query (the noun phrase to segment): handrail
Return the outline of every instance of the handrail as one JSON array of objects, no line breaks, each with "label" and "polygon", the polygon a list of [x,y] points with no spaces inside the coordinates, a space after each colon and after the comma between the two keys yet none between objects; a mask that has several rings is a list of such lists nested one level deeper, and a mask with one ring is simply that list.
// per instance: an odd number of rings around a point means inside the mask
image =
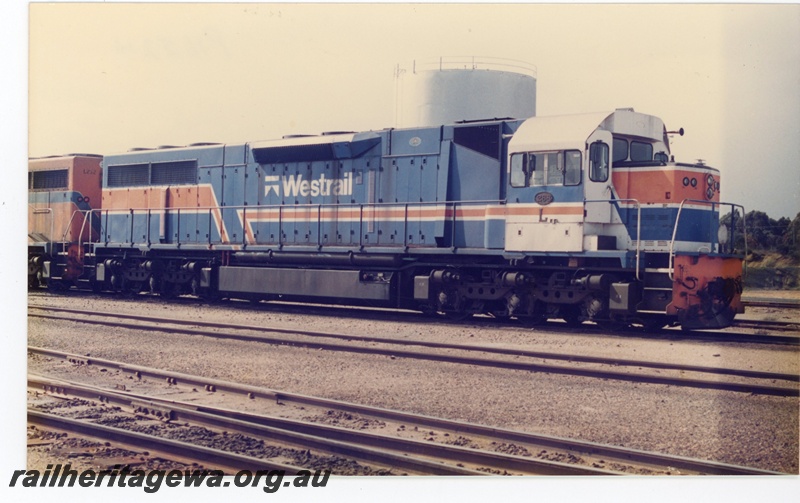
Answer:
[{"label": "handrail", "polygon": [[[283,208],[316,208],[320,206],[324,208],[342,208],[351,207],[356,208],[360,206],[373,207],[390,207],[392,206],[401,207],[407,204],[410,206],[432,206],[451,205],[455,204],[462,205],[493,204],[498,204],[502,205],[507,204],[507,200],[503,199],[493,199],[491,200],[424,201],[416,202],[408,202],[404,201],[394,202],[356,203],[330,203],[326,204],[314,203],[292,204],[252,205],[226,206],[200,206],[181,209],[196,212],[211,210],[237,210],[245,208],[260,210],[265,210]],[[177,207],[165,208],[140,207],[142,208],[125,208],[113,209],[105,208],[101,209],[83,210],[84,211],[95,211],[128,212],[130,211],[141,212],[149,210],[159,210],[176,211],[182,208]],[[604,202],[627,201],[624,199],[617,199],[615,200],[603,200]]]},{"label": "handrail", "polygon": [[61,242],[65,242],[66,240],[66,236],[70,229],[72,224],[72,222],[76,214],[82,212],[82,210],[74,210],[72,214],[69,221],[68,222],[64,229],[64,231],[62,234]]},{"label": "handrail", "polygon": [[[252,221],[254,212],[276,210],[278,214],[278,228],[277,245],[280,249],[286,244],[283,235],[287,211],[308,211],[310,216],[316,213],[317,229],[316,243],[318,248],[324,246],[322,235],[322,213],[328,209],[341,210],[345,208],[358,209],[359,231],[358,247],[364,248],[364,217],[374,218],[381,208],[396,208],[404,211],[403,226],[404,237],[401,246],[408,248],[409,211],[413,208],[430,207],[443,207],[446,211],[452,208],[452,224],[458,221],[456,209],[464,206],[487,205],[507,205],[507,200],[468,200],[464,201],[441,201],[362,203],[332,203],[328,204],[310,203],[287,205],[282,204],[247,206],[207,206],[187,208],[121,208],[117,210],[104,209],[91,211],[105,212],[107,228],[109,213],[124,212],[130,215],[128,227],[130,244],[134,244],[134,221],[133,214],[146,213],[147,230],[144,238],[148,245],[151,243],[150,230],[150,221],[153,211],[160,211],[162,219],[173,211],[177,216],[178,236],[174,243],[181,245],[187,243],[180,238],[180,217],[189,210],[198,214],[207,212],[209,219],[207,245],[240,243],[244,246],[248,246],[247,228],[248,220]],[[239,213],[243,229],[243,238],[234,240],[229,236],[224,239],[221,235],[218,241],[212,240],[211,233],[215,211],[219,213],[219,218],[224,222],[226,214],[231,211]],[[454,233],[451,237],[453,245],[455,245]],[[451,231],[455,233],[455,225]],[[450,218],[444,217],[449,222]]]},{"label": "handrail", "polygon": [[[713,215],[713,211],[716,206],[730,206],[732,218],[730,233],[731,253],[733,253],[735,240],[734,208],[742,208],[743,231],[744,237],[744,256],[747,257],[747,236],[745,214],[744,206],[736,203],[719,202],[694,199],[684,199],[680,204],[676,217],[669,249],[669,267],[668,272],[670,281],[674,281],[674,264],[675,252],[674,248],[677,236],[677,232],[679,227],[681,214],[686,203],[699,203],[712,206],[712,210],[711,214]],[[713,245],[716,244],[719,250],[719,244],[718,240],[711,236],[709,253],[713,252]],[[744,261],[744,275],[746,276],[747,269],[746,266],[746,261]],[[702,246],[698,251],[702,250]]]},{"label": "handrail", "polygon": [[604,199],[588,200],[584,199],[583,204],[585,212],[587,203],[604,203],[615,204],[620,202],[633,203],[635,204],[637,209],[636,258],[635,276],[637,280],[640,280],[641,241],[641,203],[636,199],[629,198],[625,199]]},{"label": "handrail", "polygon": [[[352,246],[364,247],[366,219],[374,218],[384,207],[402,212],[403,240],[393,243],[406,249],[410,246],[408,234],[412,222],[411,211],[423,208],[439,208],[445,211],[444,222],[450,224],[451,252],[456,250],[456,224],[459,220],[457,208],[508,204],[506,199],[486,199],[488,200],[399,202],[361,203],[332,203],[328,204],[310,203],[286,205],[282,204],[238,206],[201,206],[189,208],[121,208],[117,210],[103,209],[108,220],[109,212],[127,213],[130,220],[128,242],[134,244],[134,228],[142,217],[146,220],[147,229],[144,239],[150,244],[150,223],[153,213],[159,212],[161,219],[170,214],[177,215],[178,238],[174,241],[177,245],[188,244],[180,235],[180,218],[187,213],[207,214],[209,219],[209,230],[206,242],[209,246],[216,244],[240,244],[245,247],[250,244],[258,244],[254,234],[251,239],[247,233],[247,227],[261,211],[277,211],[278,233],[276,243],[280,250],[288,243],[284,236],[284,227],[287,223],[287,212],[308,212],[308,223],[313,226],[316,219],[316,241],[313,232],[309,235],[308,244],[312,246],[315,242],[318,248],[324,247],[322,214],[327,210],[341,211],[345,209],[357,210],[359,237],[357,242],[351,242]],[[234,239],[230,236],[224,237],[221,233],[219,240],[211,239],[213,220],[218,219],[224,222],[231,211],[236,213],[242,225],[242,237]],[[639,267],[639,259],[637,255],[637,274]],[[139,218],[133,218],[139,213]],[[170,233],[169,240],[174,233]]]},{"label": "handrail", "polygon": [[[84,210],[84,216],[79,235],[79,248],[82,249],[83,247],[83,237],[86,226],[87,220],[91,214],[91,210]],[[90,228],[88,243],[90,244],[92,243],[91,234],[91,230]]]}]

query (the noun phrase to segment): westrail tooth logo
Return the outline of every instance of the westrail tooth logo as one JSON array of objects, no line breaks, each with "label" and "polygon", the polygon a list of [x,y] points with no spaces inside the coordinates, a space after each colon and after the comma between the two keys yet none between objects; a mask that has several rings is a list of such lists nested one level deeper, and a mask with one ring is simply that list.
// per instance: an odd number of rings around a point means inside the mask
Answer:
[{"label": "westrail tooth logo", "polygon": [[275,190],[275,194],[279,196],[279,183],[280,177],[276,175],[272,176],[265,176],[264,179],[266,184],[265,189],[265,196],[268,196],[271,190]]},{"label": "westrail tooth logo", "polygon": [[353,182],[352,173],[347,173],[341,178],[327,178],[323,173],[317,180],[308,180],[304,179],[302,174],[281,177],[277,175],[265,176],[265,196],[269,196],[270,192],[274,191],[276,196],[280,196],[281,186],[285,197],[295,197],[299,195],[302,197],[309,197],[336,195],[352,195],[353,191]]}]

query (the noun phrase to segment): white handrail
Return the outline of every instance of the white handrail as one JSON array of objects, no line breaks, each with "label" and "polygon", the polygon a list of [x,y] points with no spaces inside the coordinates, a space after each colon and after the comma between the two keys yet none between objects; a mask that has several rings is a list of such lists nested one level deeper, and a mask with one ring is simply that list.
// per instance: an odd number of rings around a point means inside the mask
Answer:
[{"label": "white handrail", "polygon": [[[677,236],[677,233],[683,208],[686,203],[694,203],[711,204],[712,210],[717,206],[731,206],[732,221],[730,238],[731,242],[731,252],[733,252],[734,240],[735,242],[733,215],[734,209],[738,207],[742,209],[742,214],[744,241],[744,256],[747,257],[747,236],[745,214],[745,210],[743,206],[735,203],[719,202],[690,199],[684,199],[680,204],[673,229],[672,237],[670,242],[669,251],[669,267],[668,272],[670,280],[674,282],[674,264],[675,252],[674,248]],[[746,261],[744,261],[743,270],[745,277],[747,270]],[[698,249],[699,253],[705,246]],[[709,254],[713,250],[709,247]],[[711,242],[713,244],[713,237]]]}]

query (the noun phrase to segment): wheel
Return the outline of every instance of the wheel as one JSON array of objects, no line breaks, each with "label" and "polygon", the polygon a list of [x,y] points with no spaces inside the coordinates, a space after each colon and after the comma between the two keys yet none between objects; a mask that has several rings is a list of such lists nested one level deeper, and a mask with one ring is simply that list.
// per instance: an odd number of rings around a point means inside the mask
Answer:
[{"label": "wheel", "polygon": [[160,286],[160,290],[159,292],[160,296],[166,299],[173,299],[176,295],[175,288],[173,283],[165,281],[163,281]]},{"label": "wheel", "polygon": [[653,317],[643,321],[643,327],[644,331],[649,332],[654,332],[659,330],[666,326],[667,322],[664,318],[660,317]]},{"label": "wheel", "polygon": [[581,325],[583,320],[582,319],[580,309],[578,306],[572,305],[562,306],[560,310],[560,314],[563,320],[571,327],[577,327]]},{"label": "wheel", "polygon": [[629,324],[625,322],[613,320],[602,320],[596,322],[599,327],[604,330],[608,331],[617,332],[625,330],[629,327]]},{"label": "wheel", "polygon": [[453,321],[463,321],[473,317],[473,314],[471,313],[460,311],[447,311],[443,313],[446,319]]},{"label": "wheel", "polygon": [[543,314],[535,314],[528,316],[518,316],[517,318],[523,326],[531,327],[540,326],[547,322],[547,316]]}]

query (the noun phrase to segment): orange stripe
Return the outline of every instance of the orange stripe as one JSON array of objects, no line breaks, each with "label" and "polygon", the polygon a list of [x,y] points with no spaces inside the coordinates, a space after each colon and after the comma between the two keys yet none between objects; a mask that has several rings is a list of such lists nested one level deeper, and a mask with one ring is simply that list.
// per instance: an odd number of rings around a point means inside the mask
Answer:
[{"label": "orange stripe", "polygon": [[[643,203],[667,204],[672,203],[679,203],[686,199],[693,199],[714,202],[719,202],[719,192],[715,190],[714,194],[710,200],[706,198],[707,180],[709,174],[714,178],[715,184],[719,181],[719,177],[710,173],[701,173],[690,171],[671,170],[657,171],[615,170],[612,177],[614,186],[621,199],[636,199]],[[694,179],[698,182],[694,188],[691,184],[684,186],[682,181],[686,176],[690,180]]]}]

